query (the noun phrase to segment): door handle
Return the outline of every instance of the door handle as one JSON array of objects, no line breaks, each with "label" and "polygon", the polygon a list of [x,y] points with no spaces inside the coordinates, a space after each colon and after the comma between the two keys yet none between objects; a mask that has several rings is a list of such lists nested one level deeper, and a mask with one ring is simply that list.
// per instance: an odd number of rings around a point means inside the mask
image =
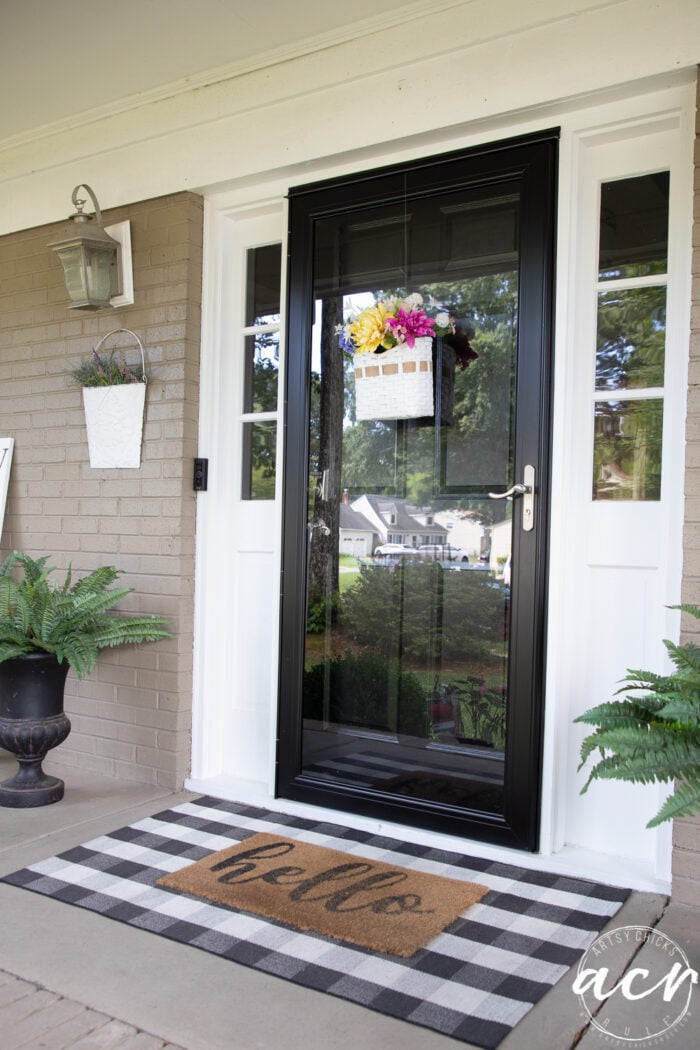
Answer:
[{"label": "door handle", "polygon": [[493,499],[511,499],[515,496],[523,496],[522,517],[522,530],[528,532],[534,528],[535,467],[527,463],[523,471],[523,482],[514,484],[511,488],[502,493],[488,492],[489,497]]},{"label": "door handle", "polygon": [[317,521],[307,523],[310,537],[314,529],[319,529],[324,536],[330,536],[331,530],[321,517]]},{"label": "door handle", "polygon": [[510,499],[515,495],[523,495],[529,491],[528,487],[523,483],[516,483],[508,490],[502,493],[489,492],[488,494],[490,499]]}]

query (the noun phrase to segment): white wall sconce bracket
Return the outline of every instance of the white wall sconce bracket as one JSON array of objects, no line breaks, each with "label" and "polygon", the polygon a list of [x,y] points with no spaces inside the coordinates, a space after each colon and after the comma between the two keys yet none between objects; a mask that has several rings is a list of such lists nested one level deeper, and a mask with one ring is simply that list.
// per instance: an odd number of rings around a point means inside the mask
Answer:
[{"label": "white wall sconce bracket", "polygon": [[134,304],[134,289],[130,221],[125,219],[124,221],[104,227],[106,233],[119,243],[120,247],[118,254],[118,265],[120,272],[120,293],[110,298],[110,305],[115,308]]}]

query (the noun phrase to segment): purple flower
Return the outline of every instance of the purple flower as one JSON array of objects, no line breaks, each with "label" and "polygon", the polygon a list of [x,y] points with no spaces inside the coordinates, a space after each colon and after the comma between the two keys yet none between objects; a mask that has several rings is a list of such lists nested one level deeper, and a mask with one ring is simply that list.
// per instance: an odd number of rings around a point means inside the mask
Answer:
[{"label": "purple flower", "polygon": [[345,329],[341,329],[338,335],[338,341],[340,349],[349,354],[352,355],[356,352],[356,348],[354,342]]}]

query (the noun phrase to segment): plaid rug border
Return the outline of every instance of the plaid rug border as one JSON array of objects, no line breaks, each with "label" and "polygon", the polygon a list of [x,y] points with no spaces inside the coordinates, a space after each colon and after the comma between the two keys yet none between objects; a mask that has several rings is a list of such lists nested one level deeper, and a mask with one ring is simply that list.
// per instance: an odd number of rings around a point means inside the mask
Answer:
[{"label": "plaid rug border", "polygon": [[[493,1050],[516,1024],[575,963],[631,893],[627,890],[402,841],[385,836],[205,796],[139,821],[4,877],[1,881],[75,905],[313,989],[320,990],[390,1016]],[[407,960],[359,947],[155,886],[158,877],[260,832],[270,831],[389,863],[487,885],[490,893]]]}]

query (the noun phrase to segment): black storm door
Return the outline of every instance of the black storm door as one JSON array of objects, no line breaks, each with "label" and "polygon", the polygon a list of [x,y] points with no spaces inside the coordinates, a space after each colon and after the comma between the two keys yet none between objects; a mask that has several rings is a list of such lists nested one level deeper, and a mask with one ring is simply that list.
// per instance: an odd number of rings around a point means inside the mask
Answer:
[{"label": "black storm door", "polygon": [[282,797],[532,850],[538,845],[542,720],[549,449],[550,354],[557,134],[548,133],[294,189],[290,193],[282,640],[279,688],[278,794]]}]

